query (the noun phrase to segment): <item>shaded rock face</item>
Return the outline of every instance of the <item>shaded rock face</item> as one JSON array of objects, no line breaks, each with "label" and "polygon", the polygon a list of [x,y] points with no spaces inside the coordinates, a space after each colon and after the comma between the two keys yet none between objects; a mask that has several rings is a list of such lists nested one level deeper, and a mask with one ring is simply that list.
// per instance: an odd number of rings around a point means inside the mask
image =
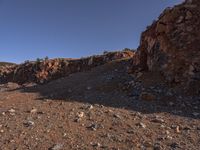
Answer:
[{"label": "shaded rock face", "polygon": [[177,83],[186,85],[190,87],[194,87],[194,89],[198,89],[200,82],[200,18],[200,0],[188,0],[183,3],[172,8],[168,8],[160,15],[158,20],[148,27],[146,31],[142,33],[141,38],[141,42],[139,47],[135,58],[134,63],[144,70],[155,71],[160,71],[170,83]]},{"label": "shaded rock face", "polygon": [[40,61],[32,62],[27,62],[23,64],[19,65],[9,66],[1,68],[0,69],[0,83],[13,82],[20,83],[18,84],[23,84],[29,82],[43,83],[48,82],[52,80],[67,76],[73,73],[79,72],[81,71],[85,71],[97,66],[102,65],[111,61],[126,58],[130,58],[134,56],[135,52],[133,51],[122,51],[120,52],[110,52],[103,55],[92,56],[90,57],[79,59],[56,59]]}]

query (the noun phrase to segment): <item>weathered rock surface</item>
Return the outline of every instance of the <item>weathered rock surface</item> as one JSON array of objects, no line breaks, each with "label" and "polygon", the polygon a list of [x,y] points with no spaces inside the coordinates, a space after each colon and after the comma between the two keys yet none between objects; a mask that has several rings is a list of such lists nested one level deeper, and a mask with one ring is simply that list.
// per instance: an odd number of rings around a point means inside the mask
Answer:
[{"label": "weathered rock surface", "polygon": [[146,31],[142,33],[141,38],[141,42],[137,53],[135,58],[134,56],[134,64],[139,65],[142,70],[157,71],[162,73],[167,81],[174,84],[185,85],[185,87],[190,87],[190,90],[196,93],[199,93],[200,81],[200,19],[200,0],[188,0],[183,3],[172,8],[168,8],[160,15],[158,20],[148,27]]},{"label": "weathered rock surface", "polygon": [[43,83],[46,82],[63,77],[64,77],[76,72],[85,71],[97,66],[102,65],[111,61],[126,58],[132,58],[135,53],[136,52],[125,50],[127,51],[115,52],[109,52],[103,55],[92,56],[90,57],[79,59],[56,59],[40,61],[32,62],[25,62],[24,64],[11,66],[7,66],[0,69],[0,81],[1,83],[12,82],[20,83],[21,84],[29,82]]}]

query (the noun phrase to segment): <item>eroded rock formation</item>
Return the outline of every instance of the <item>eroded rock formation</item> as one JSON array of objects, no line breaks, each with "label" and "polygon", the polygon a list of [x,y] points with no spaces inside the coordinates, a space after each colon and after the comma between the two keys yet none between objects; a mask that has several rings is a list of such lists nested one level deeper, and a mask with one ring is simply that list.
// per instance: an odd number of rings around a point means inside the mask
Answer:
[{"label": "eroded rock formation", "polygon": [[132,58],[135,53],[134,51],[130,51],[126,50],[127,51],[115,52],[109,52],[103,55],[92,56],[90,57],[79,59],[56,59],[40,61],[32,62],[27,62],[23,64],[11,66],[4,67],[0,69],[0,81],[1,83],[12,82],[20,83],[21,84],[29,82],[43,83],[46,82],[66,76],[76,72],[85,71],[97,66],[102,65],[111,61],[126,58]]},{"label": "eroded rock formation", "polygon": [[165,9],[163,13],[159,17],[157,21],[156,21],[143,32],[141,36],[141,42],[139,47],[135,58],[134,63],[139,66],[142,70],[157,71],[161,72],[167,80],[171,83],[182,85],[186,85],[186,87],[194,88],[191,90],[196,90],[196,92],[199,92],[200,82],[200,23],[200,0],[188,0],[183,3],[172,8]]}]

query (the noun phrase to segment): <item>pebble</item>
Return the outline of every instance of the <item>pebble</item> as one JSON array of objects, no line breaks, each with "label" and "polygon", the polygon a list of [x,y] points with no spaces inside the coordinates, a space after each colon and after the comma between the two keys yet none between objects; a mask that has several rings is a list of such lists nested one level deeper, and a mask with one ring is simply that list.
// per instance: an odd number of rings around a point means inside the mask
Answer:
[{"label": "pebble", "polygon": [[91,142],[90,144],[94,147],[101,147],[101,144],[99,143],[95,143]]},{"label": "pebble", "polygon": [[171,133],[167,130],[166,129],[166,134],[169,135]]},{"label": "pebble", "polygon": [[200,114],[196,112],[193,112],[192,114],[193,116],[198,117]]},{"label": "pebble", "polygon": [[160,118],[156,118],[151,121],[153,122],[158,123],[162,123],[166,122],[162,119]]},{"label": "pebble", "polygon": [[141,123],[136,124],[139,126],[143,128],[146,128],[146,125],[145,124],[140,122]]},{"label": "pebble", "polygon": [[151,93],[146,92],[142,92],[140,95],[140,99],[146,101],[151,101],[156,100],[156,96]]},{"label": "pebble", "polygon": [[37,112],[37,108],[36,110],[35,108],[31,110],[30,113],[36,113]]},{"label": "pebble", "polygon": [[98,125],[94,123],[90,124],[87,128],[92,129],[90,130],[96,131],[98,129]]},{"label": "pebble", "polygon": [[146,147],[152,147],[153,145],[151,142],[147,141],[146,142],[145,141],[143,145]]},{"label": "pebble", "polygon": [[78,112],[77,115],[78,118],[83,118],[85,114],[84,112]]},{"label": "pebble", "polygon": [[13,109],[8,110],[9,113],[15,113],[15,110]]},{"label": "pebble", "polygon": [[49,147],[49,150],[59,150],[63,149],[63,144],[57,144],[53,145],[50,149]]},{"label": "pebble", "polygon": [[180,127],[178,125],[176,128],[176,133],[180,133]]},{"label": "pebble", "polygon": [[116,118],[121,119],[121,118],[122,117],[117,114],[112,115]]},{"label": "pebble", "polygon": [[28,121],[23,124],[27,127],[33,126],[35,123],[32,121]]},{"label": "pebble", "polygon": [[89,85],[87,88],[87,90],[91,90],[92,89]]}]

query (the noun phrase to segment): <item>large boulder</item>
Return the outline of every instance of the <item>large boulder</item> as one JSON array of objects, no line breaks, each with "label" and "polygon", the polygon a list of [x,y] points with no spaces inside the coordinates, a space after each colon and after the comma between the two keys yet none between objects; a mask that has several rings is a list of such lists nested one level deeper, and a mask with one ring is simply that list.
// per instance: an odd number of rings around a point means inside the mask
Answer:
[{"label": "large boulder", "polygon": [[168,82],[186,86],[183,87],[189,87],[192,91],[199,92],[200,82],[200,0],[187,0],[181,4],[174,7],[165,9],[163,13],[159,16],[158,20],[153,22],[151,26],[147,27],[147,30],[142,33],[140,45],[137,52],[135,60],[135,65],[140,67],[142,70],[157,71],[161,72],[164,76]]}]

